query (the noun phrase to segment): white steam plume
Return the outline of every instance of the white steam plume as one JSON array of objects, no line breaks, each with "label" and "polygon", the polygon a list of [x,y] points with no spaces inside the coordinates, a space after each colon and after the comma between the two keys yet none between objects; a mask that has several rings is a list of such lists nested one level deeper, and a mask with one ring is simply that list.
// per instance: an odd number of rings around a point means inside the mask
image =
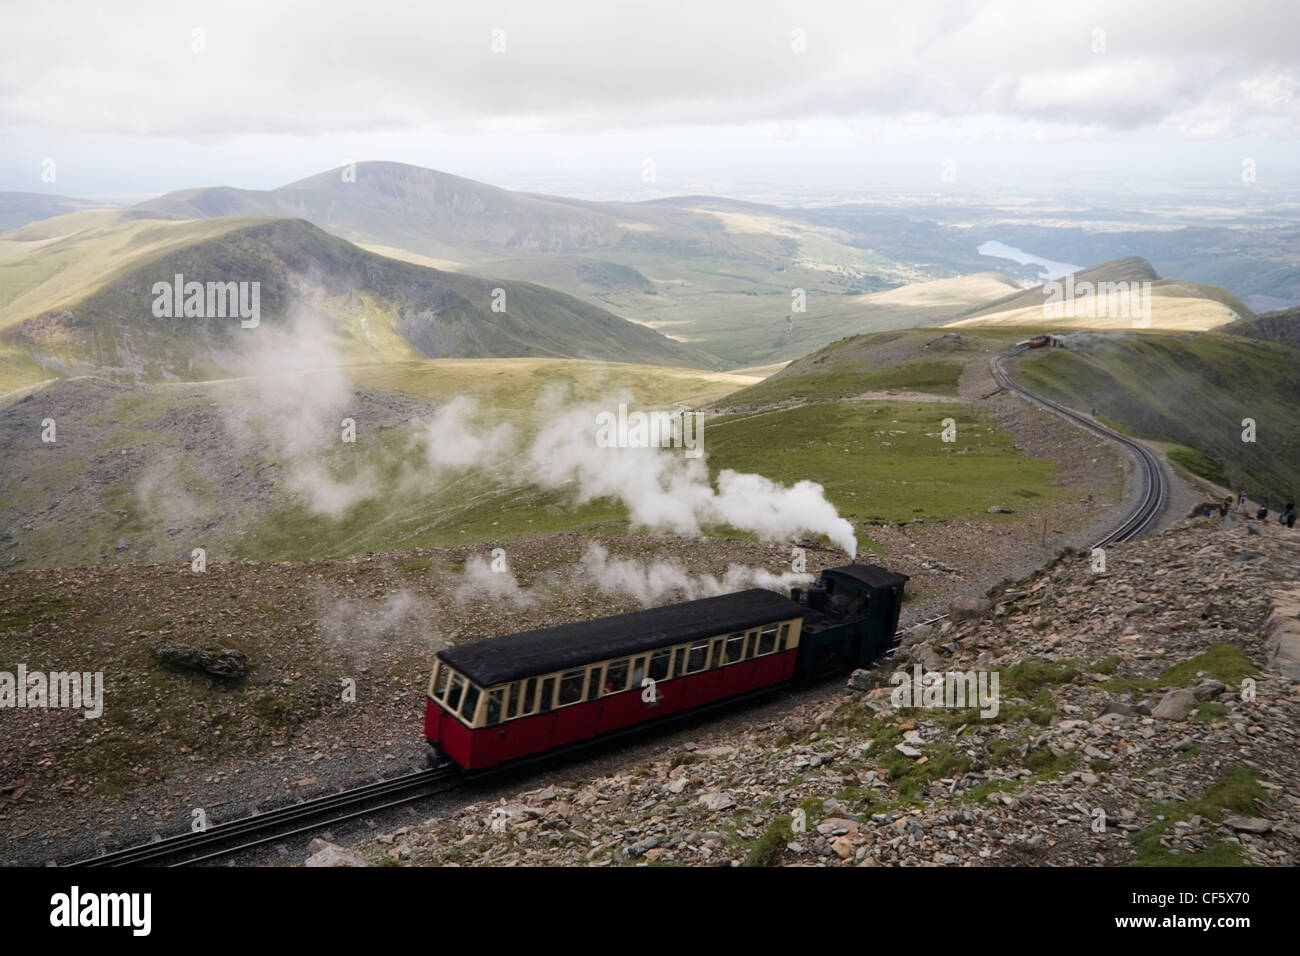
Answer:
[{"label": "white steam plume", "polygon": [[332,339],[329,321],[306,306],[294,305],[283,327],[267,323],[242,334],[249,336],[241,358],[240,371],[247,376],[252,407],[236,407],[227,414],[227,428],[236,439],[246,444],[259,434],[269,442],[286,471],[286,486],[301,495],[310,509],[337,519],[359,502],[379,495],[383,486],[373,466],[360,466],[351,478],[335,478],[323,463],[324,455],[340,446],[340,425],[353,399],[351,383],[341,364],[341,354]]},{"label": "white steam plume", "polygon": [[467,560],[464,571],[464,580],[455,593],[455,598],[458,603],[484,598],[505,603],[521,608],[530,607],[538,603],[539,598],[533,591],[522,588],[510,570],[495,571],[483,557],[473,556]]},{"label": "white steam plume", "polygon": [[591,543],[584,554],[575,573],[583,579],[594,583],[607,595],[629,595],[645,607],[656,606],[672,595],[688,600],[733,592],[751,587],[760,587],[781,591],[813,582],[814,575],[790,572],[774,574],[764,569],[732,564],[721,578],[709,574],[693,575],[677,562],[669,561],[644,562],[634,559],[611,557],[606,549],[597,543]]},{"label": "white steam plume", "polygon": [[851,522],[840,517],[819,484],[805,479],[788,488],[758,475],[722,470],[714,489],[703,458],[687,459],[680,450],[654,447],[599,447],[595,441],[596,414],[606,408],[602,405],[577,406],[552,415],[530,447],[526,479],[552,489],[576,484],[580,503],[607,496],[619,500],[628,508],[633,525],[697,535],[704,524],[719,523],[757,534],[763,540],[785,540],[807,533],[822,534],[855,558],[858,544]]},{"label": "white steam plume", "polygon": [[413,640],[432,650],[446,646],[446,640],[432,623],[437,617],[437,611],[428,600],[405,590],[396,591],[371,600],[341,600],[330,597],[322,588],[317,597],[317,631],[326,643],[356,658],[364,658],[397,645],[410,644]]}]

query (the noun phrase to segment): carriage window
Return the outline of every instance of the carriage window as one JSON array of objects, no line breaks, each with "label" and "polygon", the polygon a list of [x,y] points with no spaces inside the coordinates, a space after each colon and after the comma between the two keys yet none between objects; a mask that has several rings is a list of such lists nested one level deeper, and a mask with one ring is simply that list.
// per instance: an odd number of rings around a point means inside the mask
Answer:
[{"label": "carriage window", "polygon": [[709,643],[707,641],[690,646],[687,658],[686,673],[694,673],[703,670],[707,666],[708,658]]},{"label": "carriage window", "polygon": [[526,714],[530,714],[534,712],[536,708],[536,694],[537,678],[528,678],[525,688],[521,713]]},{"label": "carriage window", "polygon": [[757,631],[749,631],[748,636],[746,658],[751,658],[755,656],[755,648],[757,636]]},{"label": "carriage window", "polygon": [[744,652],[745,636],[743,632],[732,633],[727,639],[725,647],[726,648],[725,657],[726,663],[729,664],[741,661],[744,657]]},{"label": "carriage window", "polygon": [[590,670],[586,698],[588,701],[595,700],[599,695],[601,688],[601,682],[604,665],[594,665]]},{"label": "carriage window", "polygon": [[716,668],[722,665],[722,651],[724,644],[724,640],[720,638],[712,642],[709,668]]},{"label": "carriage window", "polygon": [[480,689],[471,683],[469,684],[464,697],[463,705],[460,712],[466,721],[472,723],[474,719],[476,710],[480,695]]},{"label": "carriage window", "polygon": [[452,712],[458,712],[465,683],[463,678],[459,675],[455,675],[451,678],[449,694],[445,702],[448,710]]},{"label": "carriage window", "polygon": [[673,676],[681,676],[684,672],[684,666],[686,651],[686,647],[679,647],[674,650]]},{"label": "carriage window", "polygon": [[611,694],[620,692],[626,689],[628,676],[629,664],[629,659],[622,659],[609,664],[606,669],[602,694]]},{"label": "carriage window", "polygon": [[485,726],[493,726],[497,724],[501,721],[501,708],[504,691],[500,689],[489,692],[485,721]]},{"label": "carriage window", "polygon": [[577,702],[581,699],[586,670],[575,670],[564,673],[560,680],[560,688],[558,706],[564,706]]},{"label": "carriage window", "polygon": [[507,720],[515,718],[519,712],[520,682],[515,682],[510,685],[507,697],[506,718]]},{"label": "carriage window", "polygon": [[787,649],[787,643],[790,627],[790,623],[783,623],[780,627],[778,645],[778,651],[784,651]]},{"label": "carriage window", "polygon": [[540,691],[540,696],[537,709],[539,713],[549,712],[553,707],[554,694],[556,681],[554,677],[548,677],[542,680]]},{"label": "carriage window", "polygon": [[649,673],[650,678],[657,681],[666,679],[669,671],[669,666],[671,655],[671,651],[666,649],[652,653],[650,658]]},{"label": "carriage window", "polygon": [[434,685],[432,695],[435,699],[441,700],[446,693],[450,671],[446,665],[439,663],[437,669],[437,673],[434,679]]},{"label": "carriage window", "polygon": [[775,625],[762,629],[758,644],[758,654],[763,655],[770,654],[775,650],[777,629]]}]

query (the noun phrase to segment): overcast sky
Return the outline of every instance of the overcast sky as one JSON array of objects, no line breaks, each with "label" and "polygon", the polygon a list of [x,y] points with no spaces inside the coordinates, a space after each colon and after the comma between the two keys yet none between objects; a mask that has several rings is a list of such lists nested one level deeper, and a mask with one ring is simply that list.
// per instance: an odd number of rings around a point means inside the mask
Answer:
[{"label": "overcast sky", "polygon": [[[988,3],[809,0],[551,0],[442,2],[121,2],[0,4],[0,189],[87,195],[140,195],[200,184],[269,188],[354,159],[390,159],[428,166],[503,185],[606,198],[706,191],[803,197],[842,190],[1005,189],[1011,184],[1240,187],[1243,161],[1253,160],[1258,188],[1300,181],[1300,4],[1294,0],[1130,0],[1096,3],[1006,0]],[[41,178],[53,159],[54,182]]]}]

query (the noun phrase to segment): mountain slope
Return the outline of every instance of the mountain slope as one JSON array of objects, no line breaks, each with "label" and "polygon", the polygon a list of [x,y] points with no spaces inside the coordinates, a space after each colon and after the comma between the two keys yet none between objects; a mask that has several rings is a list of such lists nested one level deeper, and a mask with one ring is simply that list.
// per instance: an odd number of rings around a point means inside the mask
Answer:
[{"label": "mountain slope", "polygon": [[228,187],[192,189],[171,193],[131,208],[130,215],[181,219],[247,215],[302,218],[352,241],[396,246],[429,256],[458,255],[479,245],[536,252],[567,252],[615,244],[625,231],[616,217],[596,204],[517,193],[441,172],[397,163],[369,162],[357,164],[354,182],[343,179],[343,170],[326,171],[273,190],[245,190]]},{"label": "mountain slope", "polygon": [[[153,285],[181,273],[187,281],[260,282],[261,328],[282,325],[304,310],[318,317],[344,362],[436,357],[558,357],[612,360],[661,365],[709,364],[678,343],[571,296],[528,283],[491,280],[435,270],[377,256],[300,220],[262,220],[233,217],[192,222],[137,221],[40,248],[27,260],[0,264],[10,301],[1,315],[0,364],[9,387],[46,377],[46,368],[60,375],[98,372],[131,380],[196,379],[236,374],[257,330],[241,328],[239,319],[155,318]],[[14,295],[24,278],[33,287]]]},{"label": "mountain slope", "polygon": [[[1143,328],[1205,331],[1254,314],[1232,294],[1218,287],[1161,278],[1144,258],[1128,257],[1078,271],[1056,283],[1045,284],[987,303],[948,323],[949,327],[982,326],[1041,326],[1101,329]],[[1143,313],[1143,302],[1149,288],[1149,316]],[[1073,302],[1061,299],[1073,289]]]},{"label": "mountain slope", "polygon": [[[565,495],[531,486],[491,455],[451,470],[429,463],[426,446],[435,412],[457,400],[474,403],[468,426],[476,435],[504,422],[515,428],[521,450],[554,411],[542,398],[560,389],[577,402],[608,400],[613,385],[642,407],[671,408],[678,402],[706,402],[752,381],[754,377],[686,369],[560,359],[418,359],[307,371],[268,362],[248,377],[216,381],[126,385],[89,377],[50,382],[11,402],[0,402],[0,447],[10,452],[0,473],[0,533],[0,568],[187,560],[191,548],[202,544],[214,564],[239,557],[269,560],[345,555],[442,544],[462,545],[548,530],[590,529],[610,520],[626,521],[625,510],[606,500],[577,506]],[[356,444],[339,442],[339,421],[345,414],[357,422]],[[58,422],[58,443],[45,445],[36,426],[47,417]],[[321,510],[338,491],[354,496],[342,515]]]},{"label": "mountain slope", "polygon": [[[1113,421],[1138,436],[1184,446],[1204,455],[1199,473],[1279,507],[1300,492],[1300,440],[1296,428],[1296,409],[1300,407],[1300,352],[1281,345],[1216,333],[1189,334],[1114,332],[1101,335],[1069,335],[1068,348],[1039,350],[1018,360],[1017,380],[1045,396]],[[1254,441],[1243,440],[1246,418],[1255,422]]]},{"label": "mountain slope", "polygon": [[[354,181],[345,181],[342,169],[325,172],[273,190],[257,191],[224,187],[178,191],[131,208],[125,215],[171,219],[249,215],[301,218],[382,255],[440,269],[537,283],[560,289],[741,366],[794,357],[845,334],[873,328],[855,297],[954,273],[912,268],[874,250],[846,245],[839,230],[807,221],[797,210],[713,200],[638,203],[594,202],[510,191],[433,170],[390,162],[357,163]],[[807,310],[788,322],[796,289],[805,294]],[[1003,290],[962,302],[968,308]]]},{"label": "mountain slope", "polygon": [[40,193],[18,192],[0,192],[0,231],[10,230],[27,224],[70,213],[103,207],[104,203],[72,197]]},{"label": "mountain slope", "polygon": [[1251,318],[1244,318],[1225,327],[1221,331],[1228,333],[1275,342],[1294,348],[1300,349],[1300,307],[1259,314]]}]

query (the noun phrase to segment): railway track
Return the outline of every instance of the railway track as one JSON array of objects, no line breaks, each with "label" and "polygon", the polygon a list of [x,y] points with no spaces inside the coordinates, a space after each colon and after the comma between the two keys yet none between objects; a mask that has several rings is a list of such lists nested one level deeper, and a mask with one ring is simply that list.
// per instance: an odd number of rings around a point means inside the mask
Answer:
[{"label": "railway track", "polygon": [[1156,457],[1144,445],[1098,423],[1089,417],[1065,406],[1045,398],[1014,382],[1002,366],[1003,360],[1021,355],[1027,350],[1021,348],[994,357],[991,361],[991,370],[999,384],[1029,401],[1052,412],[1077,426],[1099,435],[1122,446],[1133,455],[1141,470],[1144,483],[1141,501],[1129,516],[1114,530],[1094,544],[1093,548],[1130,540],[1139,536],[1151,528],[1162,514],[1168,497],[1168,487],[1164,471]]},{"label": "railway track", "polygon": [[[71,865],[94,867],[142,865],[179,866],[210,862],[275,842],[313,832],[419,800],[458,787],[468,776],[450,760],[434,767],[207,827],[202,829],[106,853]],[[1140,444],[1066,407],[1044,398],[1013,382],[1001,366],[1002,360],[1023,353],[1022,349],[994,357],[990,366],[1000,385],[1081,427],[1122,445],[1134,455],[1144,475],[1143,501],[1121,524],[1093,547],[1130,540],[1150,528],[1162,512],[1168,493],[1163,471],[1154,455]],[[922,622],[930,625],[947,618],[945,613]]]},{"label": "railway track", "polygon": [[273,842],[319,830],[363,816],[416,801],[459,785],[462,775],[461,769],[450,760],[432,768],[330,794],[190,832],[111,852],[71,864],[75,866],[98,867],[141,865],[186,865],[215,860]]}]

